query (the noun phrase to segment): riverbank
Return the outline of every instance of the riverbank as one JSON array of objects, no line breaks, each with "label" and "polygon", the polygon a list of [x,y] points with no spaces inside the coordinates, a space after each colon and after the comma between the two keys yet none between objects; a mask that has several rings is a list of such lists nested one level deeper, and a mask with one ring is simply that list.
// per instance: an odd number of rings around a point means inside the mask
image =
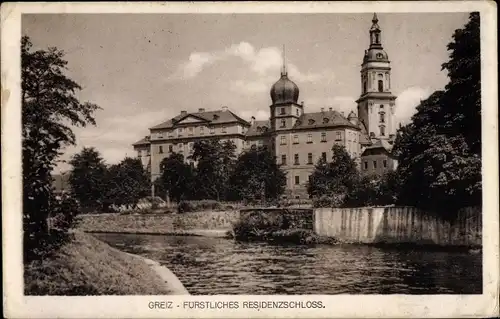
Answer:
[{"label": "riverbank", "polygon": [[152,235],[169,235],[192,236],[224,237],[227,231],[232,229],[232,224],[239,219],[239,211],[205,211],[203,212],[194,212],[179,214],[122,214],[118,213],[104,214],[82,215],[78,216],[78,229],[84,232],[91,233],[122,233]]},{"label": "riverbank", "polygon": [[154,261],[138,256],[129,254],[116,249],[88,234],[77,231],[72,234],[73,239],[62,247],[50,257],[35,261],[25,265],[24,274],[25,288],[25,295],[64,295],[68,296],[83,295],[165,295],[188,294],[187,291],[174,274],[167,268]]}]

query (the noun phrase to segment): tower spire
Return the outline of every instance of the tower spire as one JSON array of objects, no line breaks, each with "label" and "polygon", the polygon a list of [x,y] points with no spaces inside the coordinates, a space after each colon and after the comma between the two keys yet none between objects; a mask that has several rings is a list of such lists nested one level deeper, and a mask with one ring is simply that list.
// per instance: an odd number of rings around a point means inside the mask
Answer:
[{"label": "tower spire", "polygon": [[378,22],[378,18],[376,13],[375,12],[372,19],[372,23],[375,24],[379,23]]},{"label": "tower spire", "polygon": [[370,29],[370,46],[381,47],[381,30],[379,24],[378,26],[378,21],[379,21],[376,13],[374,13],[373,16],[372,21],[372,25]]},{"label": "tower spire", "polygon": [[287,75],[286,60],[285,50],[285,46],[283,43],[282,57],[283,63],[281,72],[281,76],[285,76]]}]

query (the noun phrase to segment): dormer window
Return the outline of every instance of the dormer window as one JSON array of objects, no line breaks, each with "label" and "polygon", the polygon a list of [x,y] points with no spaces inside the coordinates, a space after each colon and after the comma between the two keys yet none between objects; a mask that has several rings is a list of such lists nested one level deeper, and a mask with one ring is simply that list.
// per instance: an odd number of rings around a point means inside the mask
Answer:
[{"label": "dormer window", "polygon": [[325,124],[329,123],[329,119],[328,118],[324,118],[323,121],[324,125]]},{"label": "dormer window", "polygon": [[309,119],[308,123],[309,125],[313,125],[315,121],[313,119]]},{"label": "dormer window", "polygon": [[257,132],[262,132],[262,127],[260,126],[257,127]]},{"label": "dormer window", "polygon": [[213,116],[214,121],[215,120],[219,119],[219,115],[215,114]]}]

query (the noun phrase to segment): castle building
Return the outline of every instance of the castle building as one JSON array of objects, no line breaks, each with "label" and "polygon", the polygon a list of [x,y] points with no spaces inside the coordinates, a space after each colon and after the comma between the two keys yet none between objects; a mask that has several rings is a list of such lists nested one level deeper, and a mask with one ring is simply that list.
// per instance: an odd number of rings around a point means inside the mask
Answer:
[{"label": "castle building", "polygon": [[361,68],[361,93],[357,103],[357,112],[351,111],[347,116],[331,108],[322,108],[320,112],[307,113],[305,103],[298,103],[299,87],[289,78],[284,57],[280,79],[271,87],[270,94],[271,100],[269,121],[256,121],[254,117],[249,121],[243,119],[225,107],[216,111],[206,111],[202,107],[196,112],[181,111],[179,115],[151,128],[150,135],[132,145],[145,165],[151,173],[152,181],[160,175],[160,162],[174,152],[183,154],[188,161],[194,142],[205,139],[214,138],[221,140],[231,140],[236,146],[236,152],[241,153],[253,147],[265,146],[272,151],[281,167],[287,174],[286,198],[307,198],[307,183],[316,163],[321,157],[330,162],[332,155],[333,144],[342,145],[356,162],[361,172],[368,174],[376,173],[380,174],[396,168],[397,161],[392,155],[391,150],[396,131],[396,124],[394,118],[396,97],[391,93],[391,71],[389,58],[382,46],[382,33],[375,13],[369,33],[370,46],[365,52]]}]

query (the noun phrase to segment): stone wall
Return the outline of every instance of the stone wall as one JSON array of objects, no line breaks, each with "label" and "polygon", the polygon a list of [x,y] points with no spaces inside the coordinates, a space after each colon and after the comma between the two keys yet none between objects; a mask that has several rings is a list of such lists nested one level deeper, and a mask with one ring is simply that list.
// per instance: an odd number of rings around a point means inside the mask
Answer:
[{"label": "stone wall", "polygon": [[314,208],[314,230],[318,235],[332,237],[344,242],[361,243],[395,243],[428,244],[447,246],[482,246],[482,227],[481,208],[468,208],[460,211],[457,218],[452,221],[446,220],[433,216],[413,207],[376,207],[372,208]]},{"label": "stone wall", "polygon": [[232,223],[238,219],[239,215],[239,211],[207,211],[203,212],[198,212],[179,214],[105,214],[83,215],[79,216],[79,221],[78,228],[83,231],[92,232],[129,232],[133,233],[137,232],[142,233],[167,233],[190,230],[228,230],[232,228]]}]

